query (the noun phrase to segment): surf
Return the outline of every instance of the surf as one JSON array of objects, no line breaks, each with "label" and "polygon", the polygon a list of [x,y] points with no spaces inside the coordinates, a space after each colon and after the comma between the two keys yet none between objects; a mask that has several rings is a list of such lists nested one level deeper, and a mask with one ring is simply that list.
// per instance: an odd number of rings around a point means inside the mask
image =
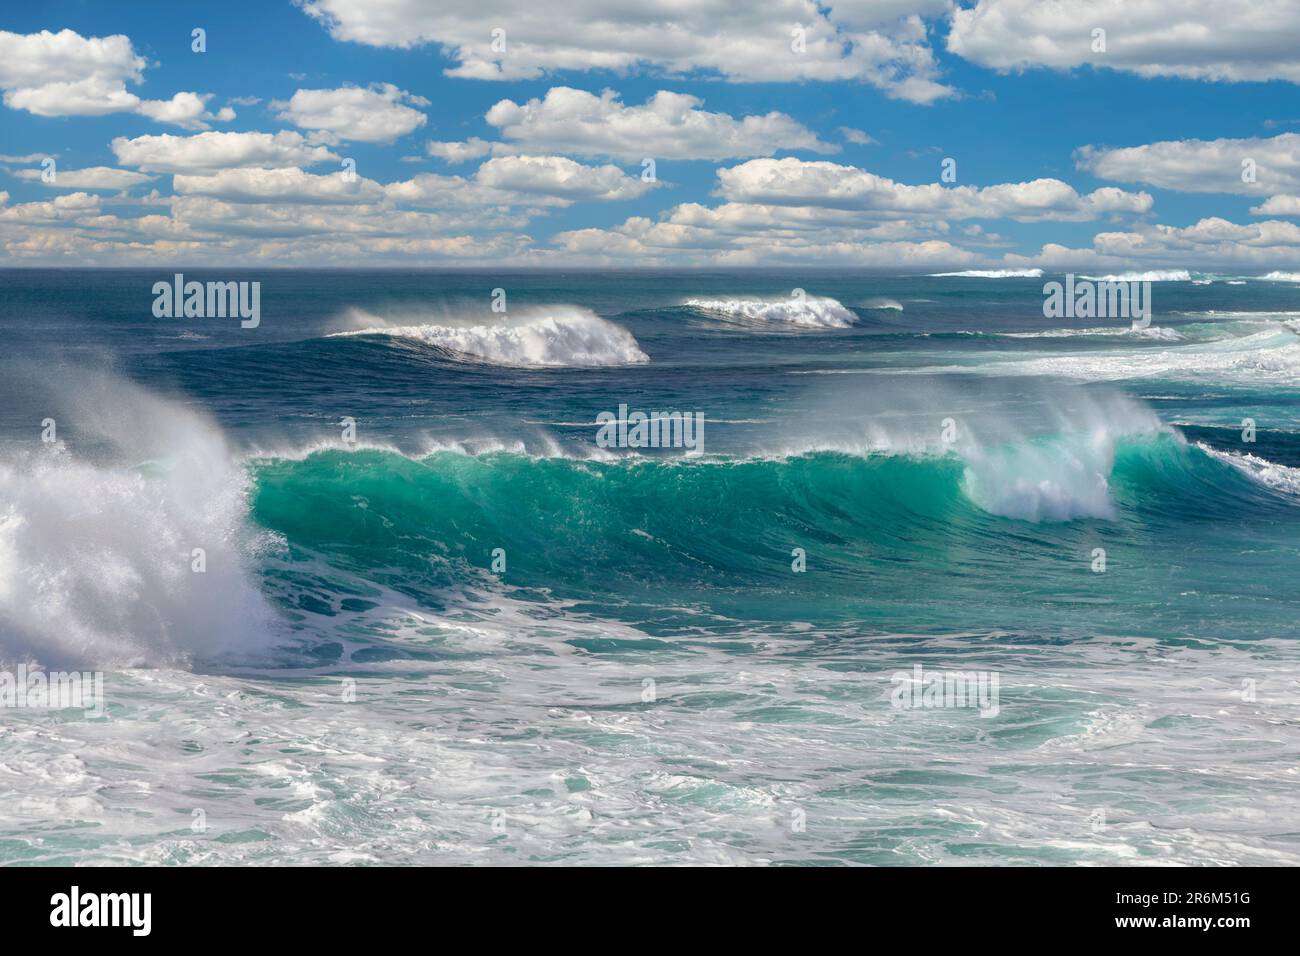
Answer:
[{"label": "surf", "polygon": [[723,317],[727,319],[811,329],[842,329],[851,327],[857,320],[856,315],[837,300],[828,297],[794,296],[788,299],[733,298],[721,299],[688,298],[683,305],[700,312]]},{"label": "surf", "polygon": [[488,323],[467,319],[450,318],[439,323],[397,324],[363,311],[354,310],[351,322],[362,327],[334,333],[333,336],[390,336],[431,346],[458,360],[496,365],[544,368],[618,366],[644,364],[651,361],[632,334],[622,327],[580,307],[564,306],[532,311]]}]

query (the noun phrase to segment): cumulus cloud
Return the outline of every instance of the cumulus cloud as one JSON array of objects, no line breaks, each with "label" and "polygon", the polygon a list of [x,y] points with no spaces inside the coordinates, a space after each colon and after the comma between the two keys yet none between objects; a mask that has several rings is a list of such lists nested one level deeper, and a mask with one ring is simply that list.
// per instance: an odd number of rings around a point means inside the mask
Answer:
[{"label": "cumulus cloud", "polygon": [[190,136],[166,134],[141,136],[133,139],[118,137],[112,141],[111,147],[119,163],[151,172],[201,173],[233,168],[307,166],[341,159],[325,147],[308,144],[298,132],[284,131],[274,134],[259,132],[205,132]]},{"label": "cumulus cloud", "polygon": [[614,165],[587,166],[562,156],[518,156],[492,159],[482,165],[473,178],[421,174],[409,180],[388,184],[384,190],[393,201],[422,206],[566,206],[578,201],[615,201],[636,198],[657,185],[626,173]]},{"label": "cumulus cloud", "polygon": [[718,170],[719,194],[733,202],[815,207],[890,215],[929,215],[952,219],[1009,218],[1021,221],[1044,220],[1089,220],[1108,213],[1144,213],[1152,207],[1152,198],[1147,193],[1130,193],[1109,186],[1083,196],[1061,180],[1045,179],[983,187],[966,186],[946,187],[937,183],[905,185],[854,167],[823,161],[806,161],[789,157],[781,159],[760,159]]},{"label": "cumulus cloud", "polygon": [[779,150],[808,150],[824,153],[836,153],[840,147],[822,142],[817,135],[787,115],[777,112],[737,119],[725,113],[704,111],[699,98],[661,90],[640,106],[625,106],[614,91],[606,90],[601,95],[566,87],[554,87],[541,99],[534,98],[522,104],[504,98],[486,113],[486,120],[514,145],[537,151],[620,158],[635,161],[648,157],[659,159],[723,159],[770,155]]},{"label": "cumulus cloud", "polygon": [[1093,266],[1131,269],[1137,264],[1153,267],[1222,270],[1235,267],[1250,272],[1271,268],[1294,266],[1300,257],[1300,228],[1297,224],[1275,220],[1246,224],[1237,224],[1219,217],[1207,217],[1187,227],[1141,224],[1128,231],[1103,232],[1096,235],[1091,248],[1075,249],[1049,243],[1035,256],[1008,255],[1004,259],[1008,264],[1070,269]]},{"label": "cumulus cloud", "polygon": [[177,194],[210,196],[230,202],[328,204],[361,204],[382,201],[385,195],[383,188],[376,182],[341,171],[327,176],[308,173],[296,167],[274,169],[260,168],[225,169],[208,175],[175,175],[172,186]]},{"label": "cumulus cloud", "polygon": [[33,181],[41,181],[44,185],[54,188],[74,189],[123,190],[142,183],[154,180],[156,177],[121,169],[100,166],[77,169],[60,169],[56,167],[54,181],[48,181],[43,178],[44,169],[24,169],[16,170],[12,173],[16,178]]},{"label": "cumulus cloud", "polygon": [[558,233],[552,240],[567,256],[593,262],[650,265],[695,265],[748,266],[766,264],[829,264],[892,268],[911,268],[965,265],[980,262],[979,256],[943,240],[899,241],[885,235],[872,235],[871,230],[825,230],[774,229],[759,231],[735,228],[736,222],[723,224],[714,220],[703,207],[685,211],[680,207],[660,222],[637,216],[609,229],[591,228]]},{"label": "cumulus cloud", "polygon": [[137,108],[138,112],[160,122],[168,123],[189,128],[207,128],[206,120],[217,119],[228,120],[234,118],[234,112],[228,108],[215,116],[207,112],[206,103],[212,95],[200,95],[190,92],[181,92],[174,95],[171,100],[161,101],[142,101]]},{"label": "cumulus cloud", "polygon": [[383,185],[346,171],[324,175],[309,173],[297,167],[271,168],[245,167],[174,176],[173,187],[177,195],[210,197],[228,203],[331,205],[404,204],[427,207],[488,208],[566,206],[577,201],[611,201],[635,198],[655,186],[612,165],[588,167],[567,158],[530,156],[495,159],[484,164],[472,178],[421,174],[411,179]]},{"label": "cumulus cloud", "polygon": [[1300,196],[1292,195],[1277,195],[1270,198],[1263,203],[1250,209],[1250,213],[1254,215],[1276,215],[1293,217],[1300,216]]},{"label": "cumulus cloud", "polygon": [[476,176],[477,181],[486,186],[527,194],[537,194],[573,200],[609,201],[636,198],[656,185],[637,176],[628,175],[615,165],[586,166],[564,157],[554,156],[515,156],[491,159],[481,166]]},{"label": "cumulus cloud", "polygon": [[1130,183],[1140,183],[1183,192],[1264,195],[1300,188],[1300,133],[1286,133],[1269,138],[1164,141],[1140,146],[1114,149],[1089,146],[1076,150],[1076,166],[1101,178]]},{"label": "cumulus cloud", "polygon": [[376,46],[402,47],[435,44],[456,63],[448,75],[487,80],[532,79],[556,70],[654,70],[670,75],[698,73],[722,76],[734,81],[862,80],[897,98],[927,103],[953,92],[941,83],[922,17],[948,10],[950,0],[842,0],[825,8],[812,0],[778,0],[745,6],[654,0],[612,4],[604,0],[569,0],[562,16],[534,0],[443,0],[437,4],[416,0],[300,0],[301,9],[324,25],[336,39]]},{"label": "cumulus cloud", "polygon": [[428,155],[443,159],[450,163],[457,164],[484,157],[493,151],[493,144],[476,137],[471,137],[468,141],[458,142],[454,141],[446,142],[430,141],[426,146],[426,151]]},{"label": "cumulus cloud", "polygon": [[276,102],[271,105],[279,111],[278,118],[314,133],[316,139],[333,143],[351,141],[388,143],[426,124],[426,117],[415,106],[428,107],[428,100],[402,90],[391,84],[376,84],[370,88],[346,87],[335,89],[298,89],[288,102]]},{"label": "cumulus cloud", "polygon": [[25,35],[0,30],[0,89],[4,89],[3,100],[5,106],[43,116],[95,116],[132,111],[159,121],[194,128],[206,128],[208,120],[233,118],[233,113],[213,115],[204,111],[208,96],[189,92],[176,93],[170,100],[144,100],[127,90],[127,83],[141,83],[146,61],[135,53],[130,39],[123,35],[84,37],[68,28],[56,33],[47,30]]},{"label": "cumulus cloud", "polygon": [[[947,50],[983,66],[1005,71],[1037,67],[1068,69],[1084,66],[1125,71],[1148,77],[1162,76],[1222,81],[1300,80],[1300,63],[1294,39],[1300,32],[1300,5],[1290,0],[1124,0],[980,0],[974,7],[953,10]],[[1094,51],[1093,30],[1105,30],[1105,51]]]}]

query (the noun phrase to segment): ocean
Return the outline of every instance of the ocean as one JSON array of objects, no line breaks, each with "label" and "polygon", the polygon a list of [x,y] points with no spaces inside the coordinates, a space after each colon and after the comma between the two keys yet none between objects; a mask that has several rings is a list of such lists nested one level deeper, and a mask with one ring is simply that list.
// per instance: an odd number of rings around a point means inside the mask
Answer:
[{"label": "ocean", "polygon": [[[905,276],[832,271],[524,272],[26,269],[0,273],[0,665],[102,675],[101,708],[20,702],[0,709],[0,864],[1300,864],[1300,645],[1300,283],[1280,279],[1169,273],[1152,277],[1150,326],[1109,318],[1044,318],[1044,275]],[[155,317],[153,287],[179,272],[190,282],[260,282],[260,317]]]}]

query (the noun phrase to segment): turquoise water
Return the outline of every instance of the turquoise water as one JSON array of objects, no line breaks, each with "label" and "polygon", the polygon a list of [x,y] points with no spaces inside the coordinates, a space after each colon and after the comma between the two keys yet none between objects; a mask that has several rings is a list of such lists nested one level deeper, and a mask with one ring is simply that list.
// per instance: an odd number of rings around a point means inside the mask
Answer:
[{"label": "turquoise water", "polygon": [[[1297,612],[1300,608],[1300,286],[1238,277],[1154,283],[1152,328],[1106,319],[1044,319],[1042,278],[745,273],[529,273],[271,272],[187,277],[262,281],[262,323],[152,317],[152,271],[1,271],[0,660],[104,672],[106,717],[32,707],[0,710],[0,862],[553,863],[1297,863]],[[703,451],[600,446],[598,416],[621,409],[703,415]],[[894,674],[923,670],[997,675],[998,708],[893,706]],[[495,288],[507,291],[506,314],[490,309]]]}]

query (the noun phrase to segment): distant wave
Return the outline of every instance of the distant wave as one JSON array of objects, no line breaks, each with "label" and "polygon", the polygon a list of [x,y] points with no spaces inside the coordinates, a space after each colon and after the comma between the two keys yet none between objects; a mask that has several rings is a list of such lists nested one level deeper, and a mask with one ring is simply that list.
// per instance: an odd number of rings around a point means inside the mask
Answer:
[{"label": "distant wave", "polygon": [[882,297],[879,297],[866,300],[863,304],[862,308],[874,310],[885,310],[904,311],[903,305],[895,299]]},{"label": "distant wave", "polygon": [[1043,269],[1033,268],[1028,269],[978,270],[971,270],[930,274],[931,277],[967,277],[990,278],[1010,278],[1015,277],[1038,278],[1042,277]]},{"label": "distant wave", "polygon": [[1270,281],[1289,282],[1300,282],[1300,273],[1293,272],[1273,271],[1261,277],[1262,279]]},{"label": "distant wave", "polygon": [[355,312],[353,317],[367,327],[334,334],[338,336],[385,335],[417,341],[439,348],[457,357],[499,365],[531,367],[602,366],[642,364],[651,361],[629,331],[579,307],[556,307],[541,313],[517,317],[502,317],[500,322],[473,324],[450,321],[439,324],[389,325],[382,319],[363,312]]},{"label": "distant wave", "polygon": [[1192,281],[1190,273],[1186,270],[1151,270],[1140,272],[1130,272],[1097,276],[1085,276],[1081,277],[1092,281],[1119,282],[1151,281]]},{"label": "distant wave", "polygon": [[739,299],[713,300],[692,298],[685,301],[684,305],[698,310],[746,320],[785,324],[807,328],[848,328],[856,322],[855,314],[834,298],[809,296],[802,298],[776,299]]},{"label": "distant wave", "polygon": [[1152,326],[1142,327],[1131,327],[1117,326],[1074,329],[1056,329],[1040,331],[999,333],[1004,337],[1015,338],[1067,338],[1085,336],[1133,336],[1165,341],[1184,341],[1184,336],[1173,328]]},{"label": "distant wave", "polygon": [[990,363],[980,370],[993,374],[1055,375],[1072,379],[1103,381],[1160,378],[1183,380],[1238,382],[1256,384],[1264,382],[1292,389],[1300,372],[1300,330],[1282,323],[1254,333],[1193,344],[1177,344],[1165,349],[1121,350],[1110,352],[1065,353]]}]

